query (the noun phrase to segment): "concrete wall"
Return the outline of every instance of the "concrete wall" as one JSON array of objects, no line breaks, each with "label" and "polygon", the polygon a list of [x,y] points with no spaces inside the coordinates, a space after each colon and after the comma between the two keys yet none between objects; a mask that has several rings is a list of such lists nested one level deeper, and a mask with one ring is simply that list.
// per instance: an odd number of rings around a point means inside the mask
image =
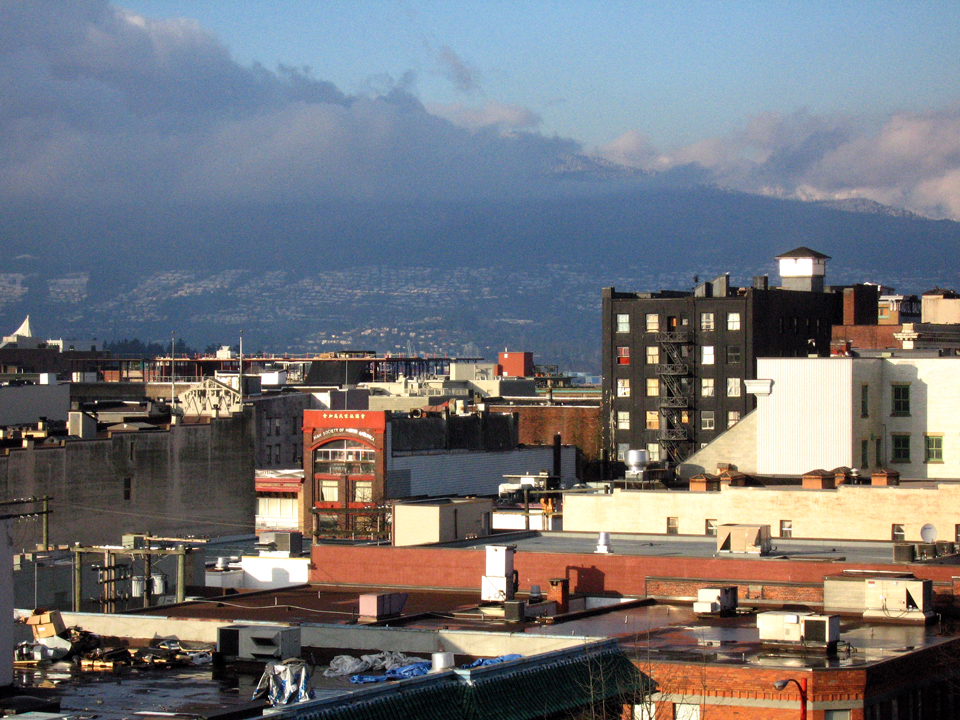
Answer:
[{"label": "concrete wall", "polygon": [[689,457],[678,469],[678,473],[681,477],[688,478],[700,473],[716,473],[717,467],[720,463],[732,463],[738,471],[748,474],[757,473],[757,437],[758,427],[756,411],[752,411],[701,450]]},{"label": "concrete wall", "polygon": [[14,520],[0,520],[0,688],[9,687],[13,682],[14,626],[12,622],[14,605],[13,600],[13,560],[12,537]]},{"label": "concrete wall", "polygon": [[719,492],[616,490],[610,495],[566,495],[564,503],[564,528],[571,532],[665,533],[667,517],[678,517],[679,534],[704,535],[706,520],[711,519],[720,524],[769,524],[775,537],[782,520],[792,520],[793,538],[810,538],[891,541],[892,523],[903,524],[907,541],[921,542],[920,530],[925,523],[935,524],[941,540],[954,540],[960,520],[960,484],[951,483],[929,488],[908,487],[873,487],[865,485],[842,485],[835,490],[815,490],[723,486]]},{"label": "concrete wall", "polygon": [[[209,424],[172,426],[169,431],[119,433],[105,439],[70,442],[61,447],[37,447],[11,450],[0,456],[0,499],[51,495],[50,539],[53,544],[118,544],[123,532],[150,532],[155,535],[206,534],[211,535],[253,532],[255,508],[253,453],[248,421],[245,415],[213,420]],[[21,547],[29,547],[40,541],[40,523],[27,528],[20,539]],[[125,499],[125,481],[129,477],[130,499]]]},{"label": "concrete wall", "polygon": [[0,426],[31,424],[35,425],[39,417],[45,417],[52,421],[66,421],[70,405],[70,384],[54,384],[47,385],[0,386]]},{"label": "concrete wall", "polygon": [[[539,446],[499,452],[447,452],[440,454],[393,455],[387,458],[386,495],[390,497],[457,495],[496,495],[505,474],[536,474],[542,469],[553,470],[553,447]],[[562,483],[566,486],[572,484],[576,477],[576,447],[564,446],[561,450]]]}]

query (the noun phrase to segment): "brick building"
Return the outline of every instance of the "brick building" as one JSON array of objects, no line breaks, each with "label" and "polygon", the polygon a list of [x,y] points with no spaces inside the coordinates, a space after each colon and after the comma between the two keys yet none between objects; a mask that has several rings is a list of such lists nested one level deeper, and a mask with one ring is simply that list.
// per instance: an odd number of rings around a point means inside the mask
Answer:
[{"label": "brick building", "polygon": [[611,287],[602,291],[603,338],[603,445],[610,459],[624,460],[628,449],[646,449],[650,460],[678,463],[736,423],[754,407],[753,399],[745,392],[744,381],[755,378],[757,357],[791,357],[829,354],[832,326],[842,318],[842,295],[823,292],[823,273],[827,256],[803,247],[779,256],[785,289],[768,289],[765,277],[755,278],[752,288],[733,287],[726,275],[698,285],[692,292],[623,293]]}]

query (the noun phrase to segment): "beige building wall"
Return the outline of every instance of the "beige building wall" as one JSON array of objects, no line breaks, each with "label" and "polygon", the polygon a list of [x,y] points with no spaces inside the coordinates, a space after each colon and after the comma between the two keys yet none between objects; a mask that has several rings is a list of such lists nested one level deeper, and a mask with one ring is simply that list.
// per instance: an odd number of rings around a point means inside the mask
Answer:
[{"label": "beige building wall", "polygon": [[778,537],[781,520],[792,521],[792,537],[834,539],[891,541],[893,523],[903,525],[906,541],[920,542],[922,525],[933,523],[941,540],[955,540],[960,519],[960,483],[944,483],[932,488],[906,487],[882,487],[843,485],[835,490],[806,490],[796,487],[788,489],[723,486],[720,492],[616,490],[610,495],[566,495],[564,501],[564,527],[566,531],[665,534],[668,518],[677,518],[679,535],[704,535],[708,518],[719,524],[769,524],[774,537]]},{"label": "beige building wall", "polygon": [[935,324],[955,324],[960,323],[960,299],[954,298],[946,298],[936,295],[926,295],[921,297],[921,322]]},{"label": "beige building wall", "polygon": [[393,510],[394,546],[408,546],[452,541],[472,537],[480,537],[488,535],[490,531],[493,502],[488,499],[467,499],[450,501],[430,502],[396,503]]}]

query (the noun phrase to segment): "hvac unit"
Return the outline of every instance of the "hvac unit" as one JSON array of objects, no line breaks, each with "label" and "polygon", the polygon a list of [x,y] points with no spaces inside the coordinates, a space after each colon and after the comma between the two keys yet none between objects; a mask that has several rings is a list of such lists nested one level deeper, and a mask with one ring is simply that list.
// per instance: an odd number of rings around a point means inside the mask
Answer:
[{"label": "hvac unit", "polygon": [[932,609],[932,581],[909,578],[892,579],[888,578],[865,579],[864,606],[863,617],[911,622],[916,621],[926,622],[934,616]]},{"label": "hvac unit", "polygon": [[486,549],[486,573],[481,580],[481,600],[492,602],[505,602],[513,599],[517,586],[517,575],[513,567],[513,558],[516,546],[507,546],[489,545]]},{"label": "hvac unit", "polygon": [[300,628],[274,625],[234,625],[218,628],[218,650],[224,658],[261,661],[274,660],[281,660],[300,657]]},{"label": "hvac unit", "polygon": [[915,559],[915,546],[911,543],[896,543],[893,547],[893,561],[899,563],[912,563]]},{"label": "hvac unit", "polygon": [[523,601],[512,600],[504,603],[504,619],[508,622],[524,622],[526,618],[525,615],[525,611],[526,603]]},{"label": "hvac unit", "polygon": [[761,642],[787,643],[801,643],[803,638],[802,619],[811,613],[792,613],[780,611],[769,611],[757,615],[757,625],[759,632],[759,638]]},{"label": "hvac unit", "polygon": [[273,552],[280,553],[288,557],[297,557],[301,555],[302,551],[302,534],[298,532],[264,532],[259,536],[255,547],[261,552]]},{"label": "hvac unit", "polygon": [[829,648],[835,647],[839,639],[840,631],[839,616],[805,616],[801,618],[801,636],[802,644],[820,646]]},{"label": "hvac unit", "polygon": [[718,613],[723,616],[736,614],[738,603],[738,592],[736,586],[727,586],[719,588],[702,588],[698,590],[698,596],[693,608],[694,612],[700,614],[713,614]]}]

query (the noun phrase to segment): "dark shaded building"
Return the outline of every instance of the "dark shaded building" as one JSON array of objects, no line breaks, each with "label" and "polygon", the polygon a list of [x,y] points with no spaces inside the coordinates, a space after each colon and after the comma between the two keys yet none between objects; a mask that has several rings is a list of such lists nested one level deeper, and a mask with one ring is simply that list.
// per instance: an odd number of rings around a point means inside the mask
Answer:
[{"label": "dark shaded building", "polygon": [[[754,398],[747,393],[743,381],[755,378],[757,357],[829,356],[832,326],[842,319],[842,294],[813,290],[768,288],[766,276],[755,278],[752,288],[732,287],[726,274],[696,287],[692,292],[624,293],[605,287],[602,298],[603,336],[603,445],[609,459],[625,461],[628,449],[646,450],[651,461],[678,463],[736,423],[754,407]],[[787,262],[792,287],[820,288],[826,256],[804,248],[779,256],[782,275]],[[799,274],[807,271],[820,280],[803,284]]]}]

